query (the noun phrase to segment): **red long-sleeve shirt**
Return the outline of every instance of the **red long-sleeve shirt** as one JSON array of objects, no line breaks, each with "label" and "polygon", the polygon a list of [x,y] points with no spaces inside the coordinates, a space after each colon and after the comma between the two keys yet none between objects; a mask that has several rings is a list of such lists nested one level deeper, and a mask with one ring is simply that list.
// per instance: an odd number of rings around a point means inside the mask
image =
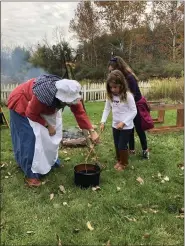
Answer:
[{"label": "red long-sleeve shirt", "polygon": [[[55,113],[56,109],[40,102],[37,98],[33,93],[32,89],[35,79],[31,79],[26,82],[22,84],[21,84],[12,91],[9,96],[8,101],[8,109],[13,110],[19,114],[23,116],[27,117],[33,121],[37,122],[43,125],[47,124],[46,123],[45,121],[41,116],[41,114],[44,114],[49,115]],[[91,129],[92,125],[85,111],[81,102],[77,103],[79,104],[71,105],[70,108],[74,115],[78,124],[81,129]]]}]

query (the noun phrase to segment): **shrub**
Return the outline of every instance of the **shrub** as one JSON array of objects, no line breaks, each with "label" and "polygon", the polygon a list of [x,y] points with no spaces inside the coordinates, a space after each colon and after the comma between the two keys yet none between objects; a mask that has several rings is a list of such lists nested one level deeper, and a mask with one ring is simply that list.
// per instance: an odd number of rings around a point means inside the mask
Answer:
[{"label": "shrub", "polygon": [[170,79],[166,79],[160,80],[156,79],[149,81],[150,86],[151,86],[146,94],[147,99],[152,100],[159,100],[163,98],[168,98],[176,102],[183,102],[184,100],[184,83],[183,78],[178,78],[180,79],[174,78],[168,78]]}]

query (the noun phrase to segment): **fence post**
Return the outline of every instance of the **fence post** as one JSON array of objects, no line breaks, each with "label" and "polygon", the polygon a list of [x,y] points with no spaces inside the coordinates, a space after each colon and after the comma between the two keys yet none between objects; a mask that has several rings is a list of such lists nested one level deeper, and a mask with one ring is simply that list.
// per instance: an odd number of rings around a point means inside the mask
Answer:
[{"label": "fence post", "polygon": [[86,84],[84,84],[83,87],[83,92],[84,98],[83,98],[85,102],[86,100]]}]

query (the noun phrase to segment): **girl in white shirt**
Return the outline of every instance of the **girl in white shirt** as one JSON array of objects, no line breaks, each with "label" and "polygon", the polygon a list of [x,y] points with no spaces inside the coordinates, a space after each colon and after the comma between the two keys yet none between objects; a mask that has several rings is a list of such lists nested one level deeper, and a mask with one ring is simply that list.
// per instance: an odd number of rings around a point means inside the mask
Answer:
[{"label": "girl in white shirt", "polygon": [[117,70],[113,70],[108,76],[106,85],[107,97],[104,110],[102,116],[100,130],[103,131],[105,126],[105,123],[111,110],[112,110],[112,116],[113,120],[112,124],[114,143],[116,152],[117,162],[114,168],[119,171],[124,170],[128,164],[128,145],[131,133],[134,126],[133,121],[137,113],[135,101],[133,95],[129,92],[128,88],[127,83],[121,71]]}]

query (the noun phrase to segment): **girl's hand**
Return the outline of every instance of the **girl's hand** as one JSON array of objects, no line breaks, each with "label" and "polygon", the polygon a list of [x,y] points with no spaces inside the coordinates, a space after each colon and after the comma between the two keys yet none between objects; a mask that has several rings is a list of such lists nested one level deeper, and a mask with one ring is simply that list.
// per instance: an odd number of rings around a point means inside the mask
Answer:
[{"label": "girl's hand", "polygon": [[50,125],[48,125],[48,131],[50,136],[54,136],[56,134],[56,130],[54,126]]},{"label": "girl's hand", "polygon": [[120,129],[118,130],[124,129],[122,128],[126,125],[122,122],[120,122],[119,124],[118,122],[116,129]]},{"label": "girl's hand", "polygon": [[90,130],[91,139],[94,144],[96,144],[100,142],[99,137],[99,136],[95,130],[91,131]]},{"label": "girl's hand", "polygon": [[105,128],[105,124],[103,123],[101,123],[100,126],[100,131],[103,132]]}]

